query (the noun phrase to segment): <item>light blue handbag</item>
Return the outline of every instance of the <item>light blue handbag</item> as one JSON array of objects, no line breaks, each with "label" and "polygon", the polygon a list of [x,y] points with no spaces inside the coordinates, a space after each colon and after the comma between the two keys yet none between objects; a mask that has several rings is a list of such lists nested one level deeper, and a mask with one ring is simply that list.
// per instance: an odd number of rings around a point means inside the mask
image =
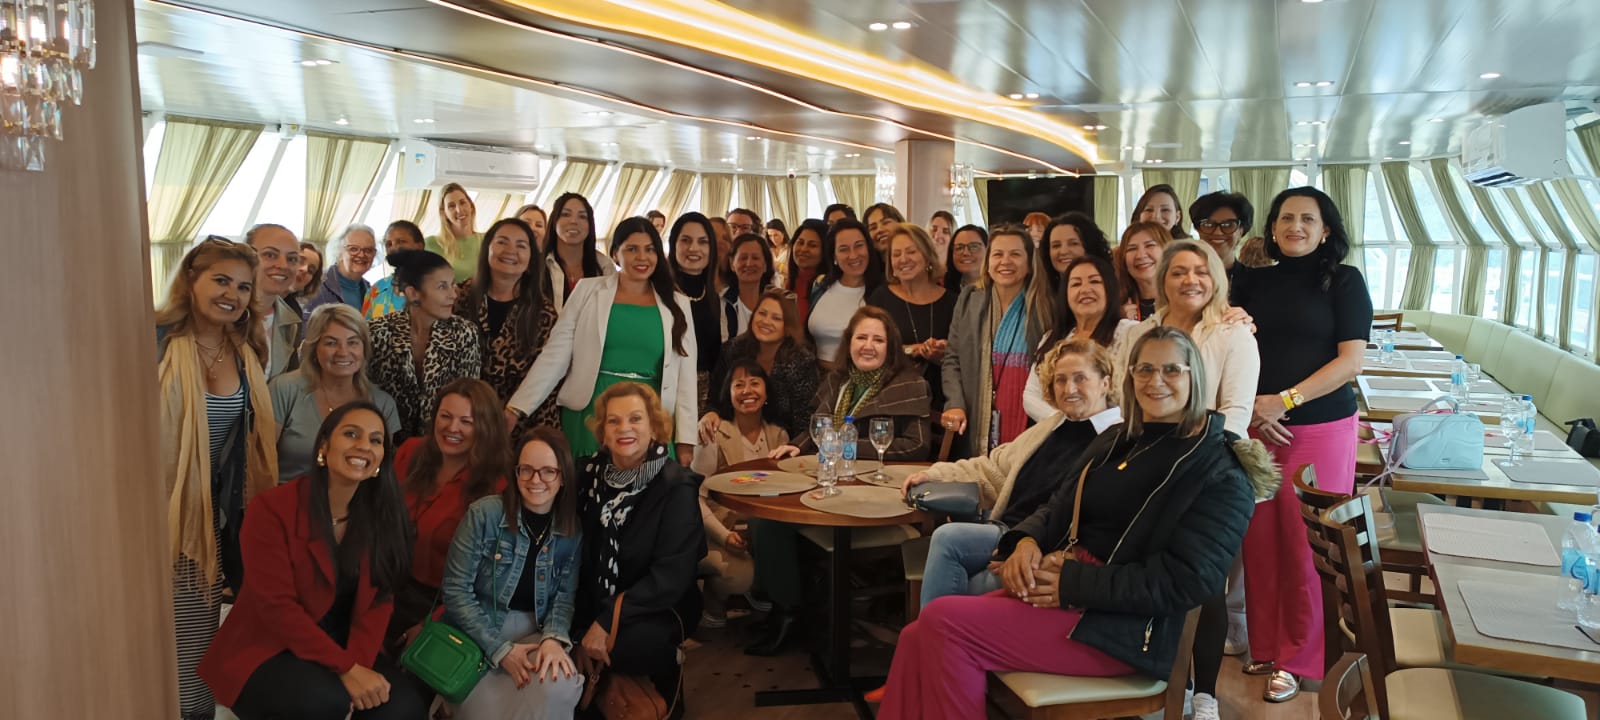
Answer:
[{"label": "light blue handbag", "polygon": [[1461,412],[1457,402],[1448,395],[1434,400],[1417,412],[1399,415],[1394,420],[1390,449],[1391,471],[1397,466],[1418,470],[1475,470],[1481,468],[1484,455],[1484,424],[1475,414]]}]

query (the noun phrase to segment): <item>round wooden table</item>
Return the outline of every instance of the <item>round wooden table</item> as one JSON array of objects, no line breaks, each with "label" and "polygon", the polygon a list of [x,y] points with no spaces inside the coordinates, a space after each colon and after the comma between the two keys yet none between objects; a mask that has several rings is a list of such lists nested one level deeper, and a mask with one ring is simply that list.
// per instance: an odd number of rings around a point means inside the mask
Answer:
[{"label": "round wooden table", "polygon": [[[813,689],[756,692],[755,703],[759,707],[851,702],[860,718],[874,717],[860,693],[882,685],[882,678],[852,678],[849,645],[850,613],[849,571],[852,528],[881,527],[910,524],[925,525],[932,519],[924,513],[909,509],[902,515],[885,518],[863,518],[822,511],[803,505],[801,496],[810,490],[773,496],[737,495],[710,490],[707,495],[726,508],[751,517],[771,521],[832,528],[834,545],[829,564],[830,606],[827,657],[814,656],[811,661],[821,687]],[[778,471],[777,461],[760,459],[728,466],[723,472]],[[895,465],[928,467],[928,463],[889,463]],[[838,483],[840,487],[870,484],[856,481]]]}]

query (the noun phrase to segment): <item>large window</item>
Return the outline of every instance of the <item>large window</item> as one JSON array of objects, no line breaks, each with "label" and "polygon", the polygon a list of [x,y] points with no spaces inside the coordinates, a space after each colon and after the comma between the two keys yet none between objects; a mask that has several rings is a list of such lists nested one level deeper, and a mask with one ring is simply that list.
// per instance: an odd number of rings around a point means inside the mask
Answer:
[{"label": "large window", "polygon": [[1363,242],[1366,278],[1374,306],[1380,308],[1397,308],[1407,272],[1406,264],[1409,260],[1409,246],[1402,242],[1396,242],[1386,213],[1389,203],[1385,193],[1380,192],[1381,176],[1375,167],[1368,175],[1365,192]]},{"label": "large window", "polygon": [[1442,246],[1437,249],[1434,262],[1432,286],[1428,309],[1434,312],[1453,313],[1456,309],[1455,301],[1458,263],[1461,259],[1461,251],[1448,246]]},{"label": "large window", "polygon": [[1543,296],[1544,318],[1541,336],[1548,341],[1558,344],[1562,341],[1558,336],[1559,322],[1563,308],[1562,284],[1566,257],[1565,251],[1551,251],[1548,255]]},{"label": "large window", "polygon": [[1596,346],[1592,334],[1592,315],[1596,289],[1595,276],[1600,258],[1590,253],[1582,253],[1577,257],[1574,281],[1574,295],[1571,311],[1571,328],[1572,348],[1592,357]]},{"label": "large window", "polygon": [[1537,278],[1539,251],[1532,249],[1523,249],[1520,256],[1518,275],[1516,279],[1516,288],[1517,304],[1514,324],[1525,330],[1532,331],[1533,323],[1534,288],[1537,284]]},{"label": "large window", "polygon": [[1364,245],[1363,249],[1365,263],[1368,273],[1365,278],[1374,307],[1384,308],[1393,307],[1389,300],[1392,296],[1390,285],[1390,270],[1393,261],[1392,257],[1394,248],[1383,246]]},{"label": "large window", "polygon": [[1500,301],[1504,283],[1505,249],[1491,245],[1486,253],[1485,268],[1485,295],[1483,304],[1482,317],[1493,319],[1497,319],[1501,310]]}]

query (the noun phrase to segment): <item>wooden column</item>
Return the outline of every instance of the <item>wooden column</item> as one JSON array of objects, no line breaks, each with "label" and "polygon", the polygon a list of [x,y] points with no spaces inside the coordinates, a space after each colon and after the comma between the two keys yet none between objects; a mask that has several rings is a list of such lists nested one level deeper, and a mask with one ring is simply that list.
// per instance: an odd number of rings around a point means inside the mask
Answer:
[{"label": "wooden column", "polygon": [[98,0],[98,68],[86,73],[83,105],[63,108],[65,142],[50,142],[45,173],[0,171],[0,350],[0,459],[0,639],[0,718],[128,718],[169,720],[177,716],[174,646],[168,586],[165,483],[158,477],[155,345],[149,276],[132,3],[128,0]]}]

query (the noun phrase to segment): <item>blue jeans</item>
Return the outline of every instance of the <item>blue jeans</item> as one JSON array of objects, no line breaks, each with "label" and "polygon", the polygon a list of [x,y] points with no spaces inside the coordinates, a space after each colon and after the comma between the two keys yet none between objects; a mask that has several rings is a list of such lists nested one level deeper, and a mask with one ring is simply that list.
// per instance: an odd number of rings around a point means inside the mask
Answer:
[{"label": "blue jeans", "polygon": [[1001,588],[1000,578],[986,569],[1004,529],[994,524],[972,523],[948,523],[937,528],[932,535],[924,572],[921,596],[922,605],[926,607],[933,599],[947,595],[980,595]]}]

